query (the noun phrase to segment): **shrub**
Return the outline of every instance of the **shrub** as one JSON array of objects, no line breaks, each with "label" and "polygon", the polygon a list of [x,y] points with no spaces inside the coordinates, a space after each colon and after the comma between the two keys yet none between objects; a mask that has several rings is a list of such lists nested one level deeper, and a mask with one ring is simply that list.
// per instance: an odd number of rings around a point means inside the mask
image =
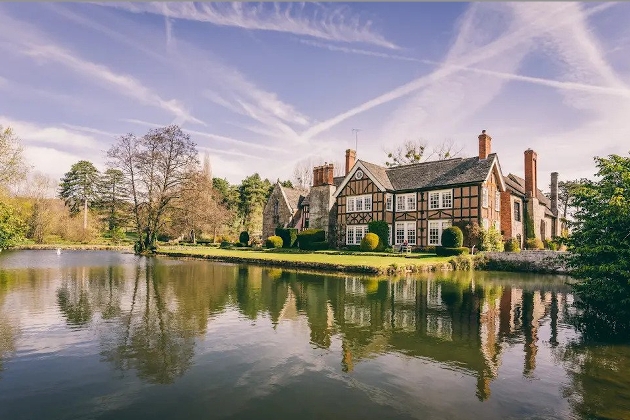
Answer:
[{"label": "shrub", "polygon": [[239,242],[238,242],[233,245],[236,247],[245,247],[246,245],[246,244]]},{"label": "shrub", "polygon": [[420,247],[419,250],[419,251],[429,253],[436,253],[436,246],[431,245],[431,246]]},{"label": "shrub", "polygon": [[228,248],[232,247],[232,243],[228,241],[222,241],[220,245],[220,248]]},{"label": "shrub", "polygon": [[553,251],[557,251],[559,247],[558,243],[552,240],[548,239],[544,241],[544,246],[545,248]]},{"label": "shrub", "polygon": [[468,220],[463,222],[457,222],[452,225],[461,228],[463,235],[463,245],[470,248],[474,246],[478,247],[479,245],[482,233],[482,227],[475,221],[469,222]]},{"label": "shrub", "polygon": [[297,236],[297,240],[299,248],[303,250],[312,250],[311,245],[316,242],[326,242],[326,237],[324,229],[307,229],[300,232]]},{"label": "shrub", "polygon": [[493,225],[487,230],[481,228],[481,235],[479,247],[480,251],[495,251],[502,252],[504,249],[504,245],[501,234]]},{"label": "shrub", "polygon": [[368,231],[375,234],[379,237],[380,241],[377,250],[381,250],[388,246],[389,242],[389,226],[386,222],[381,220],[382,221],[373,221],[368,223]]},{"label": "shrub", "polygon": [[239,242],[245,246],[247,246],[249,243],[249,239],[250,241],[249,233],[246,231],[244,231],[240,233],[239,238]]},{"label": "shrub", "polygon": [[544,245],[542,241],[540,239],[536,238],[530,238],[525,241],[525,248],[529,250],[540,250],[544,249]]},{"label": "shrub", "polygon": [[298,230],[294,228],[275,228],[275,234],[283,239],[283,248],[290,248],[295,246],[297,240],[298,234]]},{"label": "shrub", "polygon": [[465,255],[469,254],[469,248],[465,247],[449,247],[440,246],[436,247],[436,254],[439,256],[454,256]]},{"label": "shrub", "polygon": [[456,256],[449,261],[453,267],[454,270],[459,270],[466,271],[474,269],[474,263],[473,258],[469,255],[463,254],[465,255],[460,255]]},{"label": "shrub", "polygon": [[505,242],[504,249],[505,252],[517,252],[517,253],[521,251],[520,246],[518,240],[514,238],[510,238]]},{"label": "shrub", "polygon": [[452,248],[459,248],[463,246],[463,235],[462,231],[459,227],[455,226],[451,226],[446,229],[442,232],[441,241],[443,247]]},{"label": "shrub", "polygon": [[362,238],[360,246],[361,251],[374,251],[378,249],[381,242],[381,238],[377,234],[373,233],[368,233]]},{"label": "shrub", "polygon": [[282,248],[283,244],[283,241],[281,237],[277,236],[271,236],[269,237],[268,237],[265,243],[266,248]]}]

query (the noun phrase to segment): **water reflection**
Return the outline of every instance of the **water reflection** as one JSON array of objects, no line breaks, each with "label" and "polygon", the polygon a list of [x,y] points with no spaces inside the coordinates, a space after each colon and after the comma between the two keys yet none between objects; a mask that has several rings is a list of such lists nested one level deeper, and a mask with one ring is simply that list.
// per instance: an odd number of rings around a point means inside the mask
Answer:
[{"label": "water reflection", "polygon": [[[623,376],[630,363],[630,349],[625,346],[593,347],[579,342],[579,338],[565,322],[572,312],[572,298],[564,278],[490,273],[459,273],[437,274],[427,278],[376,279],[353,276],[331,276],[257,267],[130,257],[110,264],[90,265],[83,262],[48,267],[0,269],[0,373],[15,352],[20,326],[13,313],[51,315],[50,308],[54,308],[69,330],[93,333],[101,360],[123,378],[130,373],[148,384],[173,384],[194,366],[200,340],[212,334],[211,328],[217,317],[237,312],[242,322],[259,325],[274,331],[284,324],[304,324],[308,326],[309,343],[313,350],[329,352],[336,359],[337,369],[345,375],[356,375],[359,367],[383,356],[392,354],[412,360],[421,360],[474,379],[474,394],[479,402],[491,400],[504,362],[516,360],[521,378],[552,380],[560,398],[568,400],[575,417],[603,416],[617,419],[630,413],[630,381]],[[569,381],[563,384],[539,369],[539,363],[562,366]]]}]

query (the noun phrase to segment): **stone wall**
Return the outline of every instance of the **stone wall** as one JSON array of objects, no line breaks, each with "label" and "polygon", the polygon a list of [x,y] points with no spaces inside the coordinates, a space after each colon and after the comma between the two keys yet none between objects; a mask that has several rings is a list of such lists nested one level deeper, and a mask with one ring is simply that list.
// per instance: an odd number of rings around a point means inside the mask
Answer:
[{"label": "stone wall", "polygon": [[524,250],[518,253],[508,252],[484,252],[485,260],[484,269],[488,270],[505,271],[531,272],[546,273],[557,273],[566,274],[567,270],[561,258],[568,253],[564,252],[543,250]]},{"label": "stone wall", "polygon": [[312,187],[309,202],[309,228],[324,229],[326,232],[328,238],[331,220],[330,219],[330,215],[331,209],[335,201],[333,197],[336,187],[333,185],[318,185],[320,186]]},{"label": "stone wall", "polygon": [[[265,240],[267,237],[275,235],[275,227],[286,227],[291,220],[293,215],[283,195],[279,184],[276,184],[263,210],[263,221],[262,240]],[[276,201],[278,202],[278,212],[277,217],[275,217],[274,208]]]}]

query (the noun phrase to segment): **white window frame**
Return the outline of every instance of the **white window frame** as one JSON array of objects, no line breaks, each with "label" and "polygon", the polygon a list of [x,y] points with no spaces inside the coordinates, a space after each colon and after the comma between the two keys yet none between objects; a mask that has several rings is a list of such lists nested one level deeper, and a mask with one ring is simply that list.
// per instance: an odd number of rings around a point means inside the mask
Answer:
[{"label": "white window frame", "polygon": [[[437,220],[429,220],[428,222],[427,237],[427,241],[428,245],[433,246],[441,246],[441,240],[442,232],[447,228],[452,226],[452,221],[449,219],[441,219]],[[431,232],[434,231],[437,230],[437,238],[432,238]]]},{"label": "white window frame", "polygon": [[409,211],[417,211],[417,193],[409,193],[407,194],[402,194],[396,195],[396,211],[404,212]]},{"label": "white window frame", "polygon": [[386,211],[392,211],[393,207],[393,195],[389,193],[387,193],[385,197],[386,203]]},{"label": "white window frame", "polygon": [[362,239],[368,232],[368,225],[346,225],[346,245],[360,245]]},{"label": "white window frame", "polygon": [[392,239],[393,230],[393,226],[392,224],[388,224],[389,230],[388,241],[388,245],[391,246],[393,244]]},{"label": "white window frame", "polygon": [[482,221],[482,225],[485,231],[489,230],[489,220],[485,218]]},{"label": "white window frame", "polygon": [[495,211],[500,211],[500,192],[497,190],[495,193]]},{"label": "white window frame", "polygon": [[[431,210],[440,209],[453,208],[453,192],[452,188],[447,190],[431,191],[429,193],[429,209]],[[449,200],[448,205],[444,205],[447,199]]]},{"label": "white window frame", "polygon": [[372,194],[364,195],[352,196],[346,197],[346,213],[365,212],[372,211]]},{"label": "white window frame", "polygon": [[494,220],[493,224],[495,228],[498,232],[501,232],[500,223],[500,221],[498,220]]},{"label": "white window frame", "polygon": [[[395,222],[395,233],[396,231],[395,244],[398,245],[402,245],[406,240],[408,245],[417,245],[417,221],[405,221],[403,222]],[[403,235],[397,235],[400,231]]]},{"label": "white window frame", "polygon": [[486,187],[482,187],[482,207],[484,208],[488,208],[488,188]]}]

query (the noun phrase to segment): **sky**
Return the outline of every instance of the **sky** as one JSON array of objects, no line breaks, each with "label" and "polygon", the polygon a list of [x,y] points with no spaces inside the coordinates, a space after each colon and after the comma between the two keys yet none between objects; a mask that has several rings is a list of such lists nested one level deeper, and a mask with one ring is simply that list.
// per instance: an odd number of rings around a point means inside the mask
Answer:
[{"label": "sky", "polygon": [[504,172],[523,176],[523,151],[531,147],[538,153],[538,186],[545,190],[550,172],[557,171],[561,180],[590,177],[596,172],[593,156],[630,153],[630,3],[533,3],[527,2],[443,3],[0,3],[0,125],[12,127],[21,140],[28,160],[35,169],[58,179],[78,160],[90,160],[102,171],[106,166],[105,153],[120,134],[133,133],[139,136],[156,127],[178,123],[197,145],[200,153],[209,153],[214,176],[236,183],[255,172],[273,181],[292,178],[294,164],[309,158],[343,163],[345,150],[356,146],[358,158],[384,165],[387,151],[408,140],[423,140],[430,147],[449,141],[462,148],[461,157],[477,156],[480,130],[487,130]]}]

